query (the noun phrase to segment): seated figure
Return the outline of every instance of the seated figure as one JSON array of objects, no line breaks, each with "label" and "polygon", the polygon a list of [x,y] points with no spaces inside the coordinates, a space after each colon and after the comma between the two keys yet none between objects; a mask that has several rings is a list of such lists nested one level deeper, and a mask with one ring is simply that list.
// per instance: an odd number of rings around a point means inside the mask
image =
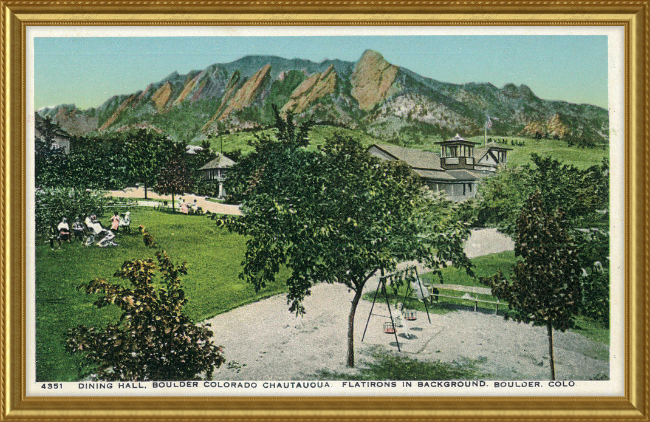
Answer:
[{"label": "seated figure", "polygon": [[122,230],[124,231],[130,232],[130,223],[131,225],[130,211],[127,211],[120,219],[119,223],[119,227],[124,229]]}]

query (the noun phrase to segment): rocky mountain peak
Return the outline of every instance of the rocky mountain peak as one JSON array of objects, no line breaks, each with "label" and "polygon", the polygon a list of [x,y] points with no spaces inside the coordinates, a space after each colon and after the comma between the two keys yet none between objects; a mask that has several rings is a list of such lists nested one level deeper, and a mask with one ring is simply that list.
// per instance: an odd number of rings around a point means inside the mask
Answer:
[{"label": "rocky mountain peak", "polygon": [[318,72],[312,75],[296,88],[291,94],[290,99],[284,106],[281,111],[284,112],[291,111],[295,113],[300,113],[306,110],[310,105],[314,103],[319,99],[335,92],[337,80],[337,74],[332,64],[323,73]]},{"label": "rocky mountain peak", "polygon": [[390,95],[397,91],[397,87],[393,87],[399,68],[387,62],[382,55],[372,50],[366,50],[356,65],[351,77],[352,88],[351,95],[358,101],[360,109],[365,110],[370,109]]}]

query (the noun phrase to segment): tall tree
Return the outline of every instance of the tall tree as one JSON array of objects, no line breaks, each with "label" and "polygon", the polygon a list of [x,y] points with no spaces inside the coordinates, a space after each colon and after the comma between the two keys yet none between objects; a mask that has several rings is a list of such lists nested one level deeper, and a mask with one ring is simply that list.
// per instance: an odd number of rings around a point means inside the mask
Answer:
[{"label": "tall tree", "polygon": [[158,173],[163,165],[169,162],[175,148],[173,141],[168,137],[149,129],[139,129],[126,134],[125,152],[127,159],[127,172],[133,182],[143,183],[145,192],[145,198],[147,198],[147,189],[156,183]]},{"label": "tall tree", "polygon": [[583,299],[581,306],[581,313],[607,325],[609,321],[609,293],[610,289],[609,268],[609,163],[605,160],[600,164],[582,170],[549,157],[544,158],[532,154],[532,165],[500,171],[497,175],[484,181],[479,188],[479,221],[484,224],[493,225],[503,232],[515,237],[517,233],[517,219],[526,200],[533,192],[539,191],[540,197],[547,210],[561,209],[568,223],[567,230],[577,246],[582,272]]},{"label": "tall tree", "polygon": [[172,194],[172,209],[174,209],[175,195],[182,194],[189,191],[193,188],[195,180],[192,173],[188,168],[182,156],[175,156],[169,160],[167,164],[160,170],[155,188],[158,193],[167,194]]},{"label": "tall tree", "polygon": [[255,151],[236,165],[233,174],[239,178],[233,182],[242,198],[243,217],[220,219],[230,230],[249,236],[242,277],[253,284],[258,290],[274,280],[282,265],[292,271],[287,281],[289,310],[298,314],[305,313],[303,301],[314,284],[319,282],[343,284],[354,293],[348,319],[347,366],[354,367],[354,322],[356,310],[365,285],[371,277],[382,270],[391,272],[400,261],[417,258],[435,268],[446,264],[448,259],[470,266],[461,245],[470,232],[459,220],[449,220],[435,228],[445,232],[426,233],[425,228],[434,229],[425,218],[433,200],[424,196],[421,184],[405,166],[382,161],[369,155],[358,141],[347,137],[337,136],[327,140],[321,151],[306,151],[308,126],[296,127],[290,114],[285,121],[276,111],[277,136],[258,138]]},{"label": "tall tree", "polygon": [[[103,294],[93,304],[99,309],[113,304],[123,311],[119,322],[108,324],[104,330],[81,325],[68,330],[66,348],[69,353],[82,354],[99,379],[115,381],[178,380],[194,379],[202,375],[210,380],[215,367],[219,367],[224,361],[221,348],[214,345],[211,339],[213,333],[205,326],[196,325],[181,311],[187,302],[179,276],[187,274],[185,263],[176,266],[164,251],[157,251],[157,264],[151,259],[126,261],[114,276],[131,283],[132,288],[125,287],[123,283],[111,284],[103,279],[96,279],[81,286],[87,294]],[[162,275],[163,287],[154,287],[154,277],[158,271]]]},{"label": "tall tree", "polygon": [[551,378],[555,381],[555,369],[553,347],[553,329],[564,331],[574,326],[574,319],[579,309],[581,300],[580,265],[576,246],[568,232],[566,220],[561,212],[547,213],[540,191],[536,191],[528,199],[517,220],[517,234],[515,244],[515,255],[522,258],[514,267],[512,283],[506,280],[501,272],[490,278],[481,278],[481,282],[491,287],[493,295],[508,302],[510,311],[506,316],[518,321],[546,327],[549,344]]}]

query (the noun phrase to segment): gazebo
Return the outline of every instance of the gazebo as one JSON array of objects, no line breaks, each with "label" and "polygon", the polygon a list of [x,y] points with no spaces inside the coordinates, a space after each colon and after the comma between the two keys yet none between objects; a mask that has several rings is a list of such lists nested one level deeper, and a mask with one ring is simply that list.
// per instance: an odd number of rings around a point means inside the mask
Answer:
[{"label": "gazebo", "polygon": [[217,157],[209,162],[199,169],[201,172],[201,179],[209,183],[219,183],[219,198],[225,197],[225,193],[223,185],[224,180],[229,168],[233,166],[235,162],[223,154],[217,153]]}]

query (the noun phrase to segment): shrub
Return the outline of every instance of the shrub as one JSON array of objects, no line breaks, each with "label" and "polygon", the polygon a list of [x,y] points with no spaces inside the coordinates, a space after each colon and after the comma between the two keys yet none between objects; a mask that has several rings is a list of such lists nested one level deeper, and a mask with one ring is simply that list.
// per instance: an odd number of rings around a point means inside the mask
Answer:
[{"label": "shrub", "polygon": [[[66,349],[70,354],[80,353],[84,355],[86,365],[90,367],[98,379],[112,381],[183,380],[196,379],[202,377],[211,378],[215,367],[219,367],[225,361],[221,348],[211,342],[212,332],[205,326],[198,326],[182,313],[183,306],[187,303],[179,275],[187,273],[185,263],[179,266],[175,265],[164,250],[156,253],[158,266],[151,259],[127,261],[114,276],[129,281],[133,288],[124,287],[120,284],[109,284],[105,279],[97,279],[81,286],[89,294],[104,293],[94,303],[99,309],[112,304],[123,310],[119,323],[111,323],[103,330],[81,325],[68,331]],[[163,287],[154,287],[154,276],[158,267],[163,280]]]}]

